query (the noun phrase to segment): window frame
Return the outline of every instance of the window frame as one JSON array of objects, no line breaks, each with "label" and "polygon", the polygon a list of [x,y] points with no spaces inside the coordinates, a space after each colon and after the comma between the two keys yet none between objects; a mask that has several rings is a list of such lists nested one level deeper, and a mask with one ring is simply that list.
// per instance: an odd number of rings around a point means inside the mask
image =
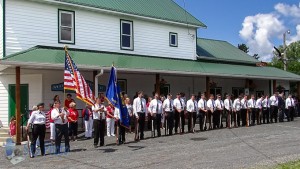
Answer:
[{"label": "window frame", "polygon": [[[169,32],[169,46],[172,47],[178,47],[178,33],[173,32]],[[171,38],[174,34],[175,36],[175,44],[172,44],[172,38]]]},{"label": "window frame", "polygon": [[[75,11],[60,9],[58,9],[58,43],[69,44],[75,44]],[[63,40],[61,38],[61,14],[63,13],[72,14],[72,19],[71,36],[71,41]],[[69,27],[64,26],[67,28]]]},{"label": "window frame", "polygon": [[[120,19],[120,49],[123,50],[128,50],[133,51],[134,49],[134,32],[133,21],[129,20]],[[130,24],[131,35],[130,36],[130,47],[123,47],[122,44],[123,40],[122,42],[123,39],[122,38],[123,35],[127,36],[129,35],[123,34],[123,28],[122,30],[123,26],[122,27],[123,23],[127,23]]]}]

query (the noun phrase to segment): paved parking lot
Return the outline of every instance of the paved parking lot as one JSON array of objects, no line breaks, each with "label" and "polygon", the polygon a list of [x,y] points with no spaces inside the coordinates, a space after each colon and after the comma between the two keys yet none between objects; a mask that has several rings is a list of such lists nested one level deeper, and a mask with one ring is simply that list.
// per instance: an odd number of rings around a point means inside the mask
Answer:
[{"label": "paved parking lot", "polygon": [[[0,168],[48,168],[55,169],[68,167],[69,168],[219,168],[229,169],[238,168],[269,168],[279,163],[293,160],[300,159],[300,120],[298,117],[295,122],[290,122],[261,125],[248,128],[224,129],[180,135],[143,140],[137,143],[133,143],[133,134],[127,134],[127,144],[120,146],[115,146],[115,138],[105,138],[106,146],[95,149],[93,146],[93,140],[79,140],[71,143],[72,152],[65,155],[48,155],[45,157],[37,157],[29,160],[28,155],[24,156],[25,160],[15,165],[5,158],[5,148],[0,148],[2,152],[0,156]],[[146,132],[146,137],[150,137],[150,132]]]}]

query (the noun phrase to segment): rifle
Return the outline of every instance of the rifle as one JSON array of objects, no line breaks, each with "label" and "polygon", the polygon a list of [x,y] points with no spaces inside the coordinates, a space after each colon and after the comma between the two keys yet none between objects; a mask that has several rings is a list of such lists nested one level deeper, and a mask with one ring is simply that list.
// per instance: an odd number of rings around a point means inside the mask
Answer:
[{"label": "rifle", "polygon": [[206,123],[206,112],[204,112],[204,116],[203,119],[204,117],[203,121],[204,125],[203,123],[204,127],[204,132],[207,128]]},{"label": "rifle", "polygon": [[118,140],[119,134],[119,129],[120,121],[118,119],[118,122],[116,132],[116,144],[119,145],[119,138]]},{"label": "rifle", "polygon": [[193,118],[193,112],[191,118],[191,125],[193,134],[195,132]]},{"label": "rifle", "polygon": [[179,133],[183,132],[182,131],[182,123],[181,119],[182,121],[181,116],[181,112],[177,112],[179,113],[179,131],[180,129]]},{"label": "rifle", "polygon": [[151,128],[152,126],[151,131],[151,137],[155,137],[154,130],[154,126],[153,117],[151,117],[151,126],[152,124]]},{"label": "rifle", "polygon": [[246,116],[246,127],[249,127],[249,116],[248,118],[249,114],[249,109],[247,109]]},{"label": "rifle", "polygon": [[[29,134],[29,130],[28,128],[26,132],[27,138],[27,142],[28,152],[30,153],[28,153],[31,158],[31,151],[30,146],[31,142]],[[36,146],[35,144],[34,146]]]},{"label": "rifle", "polygon": [[168,134],[168,125],[167,121],[168,121],[166,114],[165,116],[165,136],[169,135]]},{"label": "rifle", "polygon": [[137,117],[136,119],[136,123],[135,136],[135,141],[138,141],[139,139],[139,123]]},{"label": "rifle", "polygon": [[231,115],[232,111],[230,109],[228,112],[228,118],[227,122],[228,120],[227,124],[228,122],[227,127],[230,128],[231,128]]}]

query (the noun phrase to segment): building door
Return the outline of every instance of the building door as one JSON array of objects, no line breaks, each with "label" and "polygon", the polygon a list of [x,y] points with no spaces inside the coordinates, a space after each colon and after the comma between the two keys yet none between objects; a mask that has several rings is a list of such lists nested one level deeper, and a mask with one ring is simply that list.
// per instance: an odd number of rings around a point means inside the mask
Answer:
[{"label": "building door", "polygon": [[[23,125],[26,125],[27,117],[28,119],[28,103],[29,97],[28,88],[28,84],[21,84],[20,88],[21,102],[21,113],[23,118],[22,119]],[[12,116],[15,116],[15,104],[16,106],[15,97],[15,91],[16,85],[14,84],[10,84],[9,87],[9,122]]]},{"label": "building door", "polygon": [[246,88],[237,87],[233,87],[232,89],[232,93],[234,96],[235,97],[231,99],[233,99],[239,97],[240,95],[244,93],[245,89]]}]

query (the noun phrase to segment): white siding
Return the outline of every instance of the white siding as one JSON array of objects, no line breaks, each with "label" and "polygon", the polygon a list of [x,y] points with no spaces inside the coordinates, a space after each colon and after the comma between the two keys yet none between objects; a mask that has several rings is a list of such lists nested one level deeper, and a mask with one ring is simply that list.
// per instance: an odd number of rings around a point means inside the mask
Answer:
[{"label": "white siding", "polygon": [[3,2],[4,1],[0,0],[0,19],[1,17],[0,24],[0,59],[3,58]]},{"label": "white siding", "polygon": [[[3,123],[4,127],[8,125],[9,104],[8,106],[8,88],[9,84],[15,84],[15,75],[1,75],[0,78],[0,119]],[[42,75],[34,74],[26,75],[21,75],[21,84],[28,84],[29,92],[29,108],[33,107],[32,106],[37,104],[37,103],[42,101],[42,94],[41,96],[42,90],[42,84],[41,86],[42,79]]]},{"label": "white siding", "polygon": [[[188,33],[187,27],[151,22],[134,18],[129,18],[124,16],[110,15],[103,13],[88,11],[80,9],[73,9],[62,6],[57,6],[28,1],[14,0],[7,1],[7,21],[6,19],[7,28],[6,32],[7,46],[7,55],[27,49],[36,45],[56,46],[63,47],[63,44],[58,44],[58,8],[62,9],[73,10],[75,11],[75,45],[69,45],[69,47],[95,50],[127,53],[154,56],[178,58],[195,59],[196,53],[196,39],[191,37]],[[131,20],[133,21],[134,33],[134,51],[120,50],[120,19]],[[173,32],[178,33],[178,47],[169,47],[169,32]],[[190,28],[190,32],[195,35],[197,30]]]}]

